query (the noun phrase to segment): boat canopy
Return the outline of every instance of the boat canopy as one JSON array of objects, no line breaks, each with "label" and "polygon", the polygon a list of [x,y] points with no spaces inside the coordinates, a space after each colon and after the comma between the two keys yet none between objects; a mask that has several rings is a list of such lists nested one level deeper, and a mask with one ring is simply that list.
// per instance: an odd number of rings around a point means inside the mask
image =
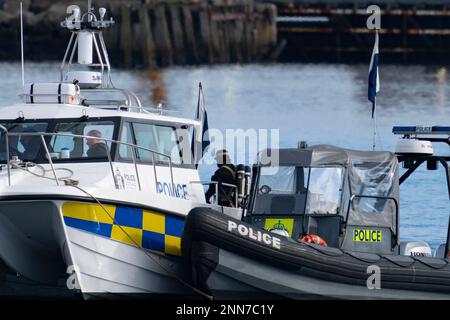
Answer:
[{"label": "boat canopy", "polygon": [[[342,185],[336,188],[343,190],[343,203],[348,204],[339,211],[348,225],[389,227],[395,235],[398,228],[398,213],[399,197],[398,160],[394,153],[382,151],[356,151],[329,145],[317,145],[305,148],[279,149],[266,149],[259,154],[257,167],[289,167],[306,168],[341,167],[346,169]],[[322,186],[324,196],[330,193],[328,185],[333,182],[323,175],[316,179]],[[310,181],[308,189],[310,189],[312,181]]]},{"label": "boat canopy", "polygon": [[336,165],[345,166],[353,162],[388,163],[392,161],[396,161],[396,157],[393,153],[385,151],[359,151],[341,148],[330,145],[316,145],[311,147],[303,148],[271,149],[265,149],[259,154],[258,161],[260,165],[265,166],[298,166],[305,167],[328,166],[332,166]]}]

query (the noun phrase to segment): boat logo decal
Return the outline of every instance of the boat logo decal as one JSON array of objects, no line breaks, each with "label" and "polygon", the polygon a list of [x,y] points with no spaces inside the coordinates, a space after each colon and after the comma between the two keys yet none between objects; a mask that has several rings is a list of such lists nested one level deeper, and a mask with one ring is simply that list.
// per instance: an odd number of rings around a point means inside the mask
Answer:
[{"label": "boat logo decal", "polygon": [[97,204],[70,202],[65,202],[62,206],[62,210],[66,226],[81,230],[134,246],[138,245],[141,248],[165,254],[177,256],[181,256],[181,238],[184,227],[184,219],[176,216],[145,210],[127,207],[111,205],[103,205],[103,208]]},{"label": "boat logo decal", "polygon": [[158,180],[157,185],[157,191],[158,193],[173,197],[179,198],[183,199],[188,200],[189,196],[187,189],[187,185],[185,184],[174,184],[171,188],[171,183],[163,182],[159,182]]},{"label": "boat logo decal", "polygon": [[114,170],[114,177],[116,188],[116,189],[123,190],[137,190],[138,188],[138,184],[136,174],[132,173],[124,172],[120,171],[125,169],[120,169],[117,166]]},{"label": "boat logo decal", "polygon": [[242,224],[237,224],[236,222],[228,220],[228,226],[227,230],[230,232],[236,232],[243,237],[247,237],[253,240],[272,247],[277,249],[281,249],[281,240],[268,233],[259,230],[255,230],[251,227],[247,227],[246,225]]},{"label": "boat logo decal", "polygon": [[284,231],[288,233],[291,238],[292,234],[294,222],[294,219],[274,219],[270,218],[265,220],[265,223],[264,228],[268,231],[276,231],[274,230],[280,231]]},{"label": "boat logo decal", "polygon": [[382,231],[378,229],[354,229],[353,232],[353,242],[382,242]]}]

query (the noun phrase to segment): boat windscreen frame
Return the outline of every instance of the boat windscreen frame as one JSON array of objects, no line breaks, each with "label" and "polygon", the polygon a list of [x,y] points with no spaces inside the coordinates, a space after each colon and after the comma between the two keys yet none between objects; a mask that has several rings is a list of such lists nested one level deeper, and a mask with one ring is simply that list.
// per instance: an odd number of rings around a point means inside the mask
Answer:
[{"label": "boat windscreen frame", "polygon": [[[83,116],[78,118],[44,118],[26,119],[22,118],[12,119],[0,119],[0,124],[17,124],[40,123],[47,123],[47,128],[45,133],[55,133],[58,124],[64,123],[101,122],[109,122],[113,123],[114,128],[111,140],[120,141],[120,137],[123,129],[123,124],[126,122],[136,122],[170,126],[176,129],[182,128],[188,124],[177,124],[164,121],[160,121],[149,119],[138,118],[118,116],[106,117],[91,117]],[[105,162],[106,157],[104,158],[91,158],[87,157],[85,158],[53,159],[53,163],[88,163]],[[132,163],[132,160],[128,160],[121,157],[119,153],[120,151],[116,143],[112,143],[110,153],[112,162]],[[49,163],[44,154],[43,146],[41,144],[36,159],[32,162],[41,163]],[[172,163],[172,167],[177,167],[189,169],[195,168],[194,164],[190,165],[185,163],[177,164]],[[50,145],[52,136],[43,136],[47,145]],[[170,166],[167,162],[161,161],[157,161],[157,166]],[[138,161],[139,164],[148,165],[152,165],[152,163],[147,161]],[[0,160],[0,164],[5,165],[7,160]],[[183,152],[181,148],[179,152]]]},{"label": "boat windscreen frame", "polygon": [[[0,124],[21,124],[44,123],[48,123],[47,128],[45,133],[55,133],[55,130],[58,124],[63,123],[77,122],[81,123],[98,122],[112,122],[114,127],[112,138],[113,141],[117,138],[119,130],[121,117],[92,117],[82,116],[78,118],[41,118],[27,119],[23,118],[11,119],[0,119]],[[105,158],[91,158],[88,157],[84,158],[57,159],[53,159],[53,163],[87,163],[104,162]],[[49,163],[45,156],[44,146],[40,144],[36,159],[32,162],[41,163]],[[115,161],[116,149],[118,149],[116,145],[112,143],[110,154],[113,162]],[[47,146],[50,145],[52,136],[44,136],[44,139]],[[6,164],[6,160],[0,160],[0,164],[4,165]]]},{"label": "boat windscreen frame", "polygon": [[[298,168],[302,168],[308,172],[306,183],[305,190],[308,191],[310,186],[311,169],[316,168],[341,168],[343,172],[339,192],[340,192],[338,209],[336,213],[331,213],[328,215],[339,215],[343,216],[344,211],[345,197],[344,191],[346,184],[346,179],[348,175],[348,166],[337,164],[310,166],[288,165],[279,165],[285,167],[296,167],[295,173]],[[247,210],[251,216],[255,206],[255,202],[257,198],[257,195],[259,188],[261,173],[261,169],[264,167],[269,167],[266,165],[258,164],[254,164],[252,171],[252,184],[250,192],[250,197]],[[306,210],[308,202],[308,193],[306,191],[305,201],[304,205],[303,212],[297,215],[302,216],[313,215],[313,213],[311,214],[306,213]]]},{"label": "boat windscreen frame", "polygon": [[[316,168],[342,168],[343,172],[342,177],[342,182],[340,188],[340,197],[339,212],[334,213],[334,214],[342,217],[342,228],[346,230],[350,214],[350,207],[354,199],[359,198],[364,198],[386,200],[394,201],[394,216],[395,229],[391,223],[390,227],[393,237],[392,247],[395,248],[399,243],[399,234],[400,230],[399,221],[399,204],[396,198],[388,196],[388,197],[372,195],[361,195],[353,193],[351,178],[349,173],[351,164],[346,165],[340,164],[328,164],[330,165],[301,166],[297,165],[296,168],[300,167],[308,170],[308,174],[306,188],[309,192],[311,175],[311,169]],[[267,167],[267,165],[259,164],[254,164],[252,172],[252,185],[247,213],[247,216],[253,215],[259,187],[262,167]],[[297,215],[302,216],[302,231],[304,235],[305,233],[306,218],[315,214],[306,212],[308,201],[308,192],[306,194],[303,212]],[[293,165],[284,165],[288,167]]]},{"label": "boat windscreen frame", "polygon": [[[450,168],[449,164],[450,160],[450,156],[444,156],[424,155],[426,156],[418,155],[399,155],[397,156],[399,163],[411,162],[412,161],[415,163],[400,177],[399,182],[400,186],[404,182],[423,164],[429,161],[434,161],[441,164],[445,169],[447,184],[448,195],[450,201]],[[450,213],[449,218],[447,230],[447,235],[445,253],[444,257],[448,256],[450,252]],[[450,146],[449,139],[432,138],[434,142],[442,142],[446,143]],[[431,140],[428,138],[426,139],[419,139],[422,140]]]},{"label": "boat windscreen frame", "polygon": [[[177,123],[165,121],[161,121],[150,119],[141,118],[125,117],[121,117],[120,128],[119,133],[118,131],[117,141],[120,141],[124,127],[125,122],[133,123],[159,125],[163,126],[172,127],[178,130],[180,129],[185,130],[189,130],[194,126],[189,124],[183,123]],[[172,162],[172,167],[178,168],[191,169],[197,169],[194,163],[190,164],[184,162],[183,148],[180,148],[180,157],[182,161],[180,164]],[[128,163],[133,163],[132,159],[127,159],[120,156],[120,151],[118,147],[114,156],[117,162]],[[152,165],[152,161],[139,160],[135,150],[136,163],[143,165]],[[131,132],[133,140],[133,144],[137,142],[136,139],[135,130],[133,126],[131,126]],[[169,166],[168,162],[160,161],[156,161],[156,166]],[[179,144],[180,136],[177,135],[177,143]],[[190,151],[190,145],[189,148]]]},{"label": "boat windscreen frame", "polygon": [[400,217],[400,208],[399,203],[397,199],[393,197],[370,195],[357,194],[353,193],[351,179],[349,175],[347,175],[348,183],[348,188],[350,196],[348,200],[347,207],[343,223],[344,225],[344,229],[347,229],[349,219],[351,211],[351,207],[353,200],[358,199],[366,199],[389,200],[394,202],[395,212],[395,230],[391,227],[389,227],[393,236],[394,240],[392,243],[392,248],[394,248],[400,244],[400,227],[399,225],[400,221],[399,215]]}]

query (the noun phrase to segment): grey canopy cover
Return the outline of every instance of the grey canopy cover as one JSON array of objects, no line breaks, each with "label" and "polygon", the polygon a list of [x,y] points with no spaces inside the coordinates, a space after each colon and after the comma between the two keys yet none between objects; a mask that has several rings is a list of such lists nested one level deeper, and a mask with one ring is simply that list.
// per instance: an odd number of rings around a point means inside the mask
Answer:
[{"label": "grey canopy cover", "polygon": [[[346,202],[347,204],[352,197],[347,224],[352,225],[390,227],[397,234],[396,210],[395,201],[399,201],[398,159],[393,153],[385,151],[361,151],[351,150],[329,145],[316,145],[307,148],[277,149],[266,149],[258,154],[258,164],[262,166],[270,166],[274,167],[281,166],[315,167],[340,166],[346,168],[347,175],[344,183]],[[362,198],[357,196],[380,197],[382,198]],[[346,215],[348,210],[344,211],[341,215]],[[394,198],[395,200],[383,198]]]}]

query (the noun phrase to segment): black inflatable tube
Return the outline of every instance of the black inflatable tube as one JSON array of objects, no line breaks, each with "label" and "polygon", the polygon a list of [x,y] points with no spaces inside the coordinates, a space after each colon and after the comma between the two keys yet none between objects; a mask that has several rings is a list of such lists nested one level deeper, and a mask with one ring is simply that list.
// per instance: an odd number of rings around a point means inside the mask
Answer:
[{"label": "black inflatable tube", "polygon": [[[297,242],[291,239],[273,234],[240,221],[208,208],[194,208],[189,214],[186,221],[182,243],[183,256],[189,259],[202,252],[194,252],[191,245],[195,242],[204,242],[225,250],[245,256],[281,269],[294,271],[303,275],[329,281],[365,286],[368,277],[367,266],[374,265],[380,266],[382,287],[387,288],[421,291],[444,292],[450,292],[450,265],[448,259],[425,258],[418,258],[399,256],[384,256],[347,253],[335,248],[328,248]],[[263,232],[281,239],[280,249],[275,248],[228,230],[229,221]],[[217,258],[210,254],[208,259],[210,259],[208,268],[214,268]],[[364,259],[367,255],[371,259]]]}]

